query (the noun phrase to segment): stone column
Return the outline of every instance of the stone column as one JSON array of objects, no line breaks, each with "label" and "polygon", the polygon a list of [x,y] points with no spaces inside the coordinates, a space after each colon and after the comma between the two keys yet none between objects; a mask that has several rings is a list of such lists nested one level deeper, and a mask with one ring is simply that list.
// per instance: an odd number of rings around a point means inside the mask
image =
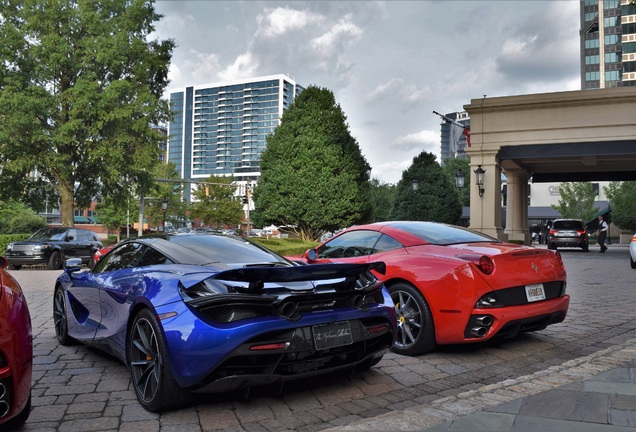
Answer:
[{"label": "stone column", "polygon": [[528,181],[529,177],[528,173],[522,170],[516,170],[506,169],[504,173],[507,179],[507,197],[506,220],[506,227],[504,232],[507,236],[508,240],[520,241],[527,245],[531,244],[528,229]]},{"label": "stone column", "polygon": [[[503,240],[501,197],[501,169],[497,157],[497,152],[490,152],[482,151],[471,155],[471,171],[470,184],[466,186],[470,188],[470,228],[499,239]],[[484,188],[483,196],[480,197],[478,187],[476,184],[476,176],[474,172],[479,166],[485,171],[483,190]]]}]

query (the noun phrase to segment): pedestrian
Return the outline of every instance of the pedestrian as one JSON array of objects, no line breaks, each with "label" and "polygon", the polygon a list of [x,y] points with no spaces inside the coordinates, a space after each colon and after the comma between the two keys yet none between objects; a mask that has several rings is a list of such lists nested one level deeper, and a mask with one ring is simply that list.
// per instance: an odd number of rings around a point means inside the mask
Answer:
[{"label": "pedestrian", "polygon": [[607,249],[605,245],[606,236],[607,236],[608,225],[604,220],[603,216],[598,216],[598,232],[597,243],[599,244],[600,248],[600,253],[604,253]]}]

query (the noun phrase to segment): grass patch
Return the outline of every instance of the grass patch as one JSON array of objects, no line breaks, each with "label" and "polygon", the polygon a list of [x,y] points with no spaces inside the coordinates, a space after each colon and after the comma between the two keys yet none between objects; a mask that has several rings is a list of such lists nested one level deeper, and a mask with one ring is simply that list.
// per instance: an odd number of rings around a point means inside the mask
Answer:
[{"label": "grass patch", "polygon": [[296,238],[291,239],[283,238],[268,238],[252,237],[249,239],[275,252],[280,255],[287,256],[294,256],[303,254],[307,250],[318,246],[319,242],[311,242]]}]

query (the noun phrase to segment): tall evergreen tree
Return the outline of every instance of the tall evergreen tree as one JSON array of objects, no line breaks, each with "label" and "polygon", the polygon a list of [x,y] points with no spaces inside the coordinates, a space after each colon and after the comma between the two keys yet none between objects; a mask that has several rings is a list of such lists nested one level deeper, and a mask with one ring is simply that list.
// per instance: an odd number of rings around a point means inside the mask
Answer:
[{"label": "tall evergreen tree", "polygon": [[168,83],[167,74],[174,41],[146,40],[154,30],[153,23],[162,17],[155,13],[153,1],[140,0],[5,0],[0,3],[0,149],[3,180],[13,188],[1,188],[0,193],[6,195],[27,195],[29,184],[26,180],[29,172],[36,172],[54,186],[61,201],[62,226],[73,226],[73,206],[86,207],[97,194],[101,184],[116,183],[123,177],[141,183],[144,188],[153,180],[145,174],[158,161],[158,141],[164,138],[150,126],[166,122],[169,114],[168,103],[160,98]]},{"label": "tall evergreen tree", "polygon": [[371,217],[369,191],[369,165],[361,152],[357,141],[351,136],[345,115],[330,90],[311,86],[300,94],[282,116],[281,123],[267,139],[267,147],[261,156],[261,179],[254,193],[255,206],[254,219],[259,226],[271,224],[286,226],[293,230],[303,239],[317,240],[323,231],[330,231],[367,221]]},{"label": "tall evergreen tree", "polygon": [[[411,166],[403,172],[402,178],[398,184],[390,215],[392,220],[410,220],[431,221],[452,224],[459,224],[462,212],[462,205],[459,194],[454,183],[438,163],[434,154],[423,152],[414,158]],[[413,190],[413,182],[417,182],[417,189]]]}]

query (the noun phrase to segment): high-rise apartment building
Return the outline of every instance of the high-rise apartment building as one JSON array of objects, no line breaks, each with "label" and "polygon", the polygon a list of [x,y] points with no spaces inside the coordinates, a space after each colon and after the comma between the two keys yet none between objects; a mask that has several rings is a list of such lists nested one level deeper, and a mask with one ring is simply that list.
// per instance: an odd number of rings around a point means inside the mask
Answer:
[{"label": "high-rise apartment building", "polygon": [[[173,119],[169,124],[168,135],[167,161],[174,162],[182,178],[187,181],[204,181],[210,176],[231,176],[239,185],[257,182],[260,177],[260,155],[266,147],[266,138],[278,125],[283,112],[303,89],[293,79],[281,74],[227,82],[194,86],[172,90],[169,95]],[[190,201],[190,188],[186,186],[184,199]]]},{"label": "high-rise apartment building", "polygon": [[465,128],[470,128],[470,118],[467,112],[455,112],[446,114],[441,116],[443,120],[440,127],[441,143],[441,158],[442,164],[446,159],[466,158],[465,149],[468,143],[467,137],[464,133]]},{"label": "high-rise apartment building", "polygon": [[581,42],[581,89],[585,90],[636,85],[636,2],[632,0],[580,0]]}]

